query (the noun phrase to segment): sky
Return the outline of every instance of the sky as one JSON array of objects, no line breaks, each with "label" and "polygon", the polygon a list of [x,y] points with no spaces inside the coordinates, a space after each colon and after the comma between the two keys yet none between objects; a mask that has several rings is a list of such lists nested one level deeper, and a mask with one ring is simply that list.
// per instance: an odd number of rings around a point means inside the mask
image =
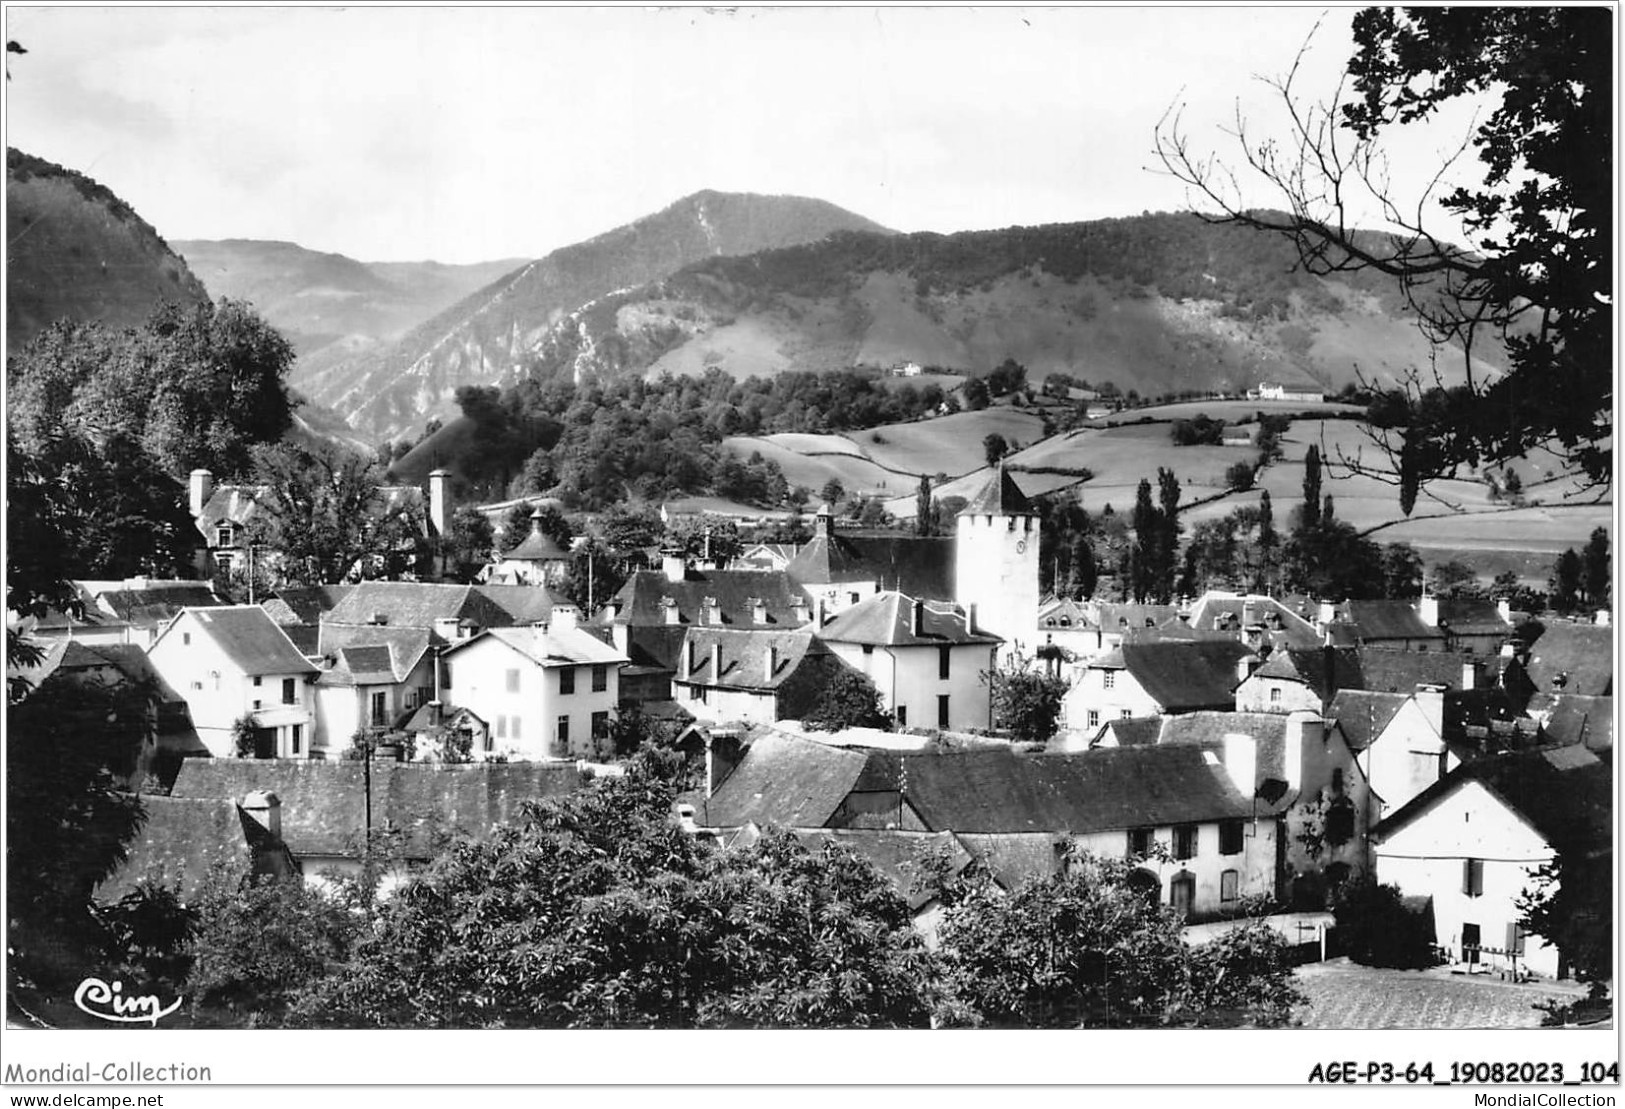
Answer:
[{"label": "sky", "polygon": [[[5,115],[8,145],[87,174],[122,196],[167,239],[274,238],[367,261],[432,260],[461,263],[540,255],[655,212],[700,189],[817,196],[900,231],[956,231],[1094,219],[1192,207],[1187,189],[1161,171],[1152,146],[1157,123],[1177,104],[1196,146],[1236,161],[1232,127],[1239,109],[1259,135],[1287,131],[1279,97],[1260,79],[1284,75],[1307,40],[1300,85],[1313,100],[1331,96],[1352,48],[1349,7],[783,8],[71,8],[16,5],[6,7],[6,34],[29,52],[8,56]],[[1396,152],[1396,180],[1410,180],[1465,133],[1461,123]],[[1247,203],[1268,204],[1273,196],[1261,186],[1245,193]]]}]

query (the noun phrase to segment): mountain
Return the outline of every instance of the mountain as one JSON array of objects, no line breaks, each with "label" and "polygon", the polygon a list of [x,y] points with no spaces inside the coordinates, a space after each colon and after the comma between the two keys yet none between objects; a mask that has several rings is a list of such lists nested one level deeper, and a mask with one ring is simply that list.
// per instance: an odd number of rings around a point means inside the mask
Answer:
[{"label": "mountain", "polygon": [[467,265],[450,265],[433,262],[365,263],[340,254],[316,252],[290,242],[232,239],[175,241],[174,246],[213,295],[249,301],[263,317],[285,335],[305,359],[315,357],[335,345],[346,358],[359,350],[394,341],[416,324],[454,304],[522,264],[522,258]]},{"label": "mountain", "polygon": [[585,304],[614,291],[654,282],[704,258],[735,255],[818,241],[837,231],[868,231],[882,238],[887,232],[877,224],[828,203],[814,199],[705,191],[684,198],[662,211],[519,267],[415,328],[385,351],[354,344],[349,351],[302,359],[292,382],[316,401],[336,410],[370,441],[416,434],[428,417],[455,415],[453,396],[460,385],[500,383],[555,323]]},{"label": "mountain", "polygon": [[166,300],[190,305],[208,302],[207,290],[155,230],[109,189],[84,175],[8,147],[7,154],[7,248],[6,263],[7,346],[14,351],[59,318],[102,322],[117,327],[137,326]]},{"label": "mountain", "polygon": [[[949,371],[982,373],[1011,357],[1025,365],[1033,382],[1056,372],[1149,395],[1185,390],[1238,392],[1267,381],[1336,390],[1362,373],[1378,384],[1393,384],[1415,369],[1431,382],[1430,348],[1392,282],[1373,273],[1348,273],[1333,281],[1302,272],[1291,244],[1280,237],[1183,213],[949,235],[840,232],[819,243],[697,262],[661,280],[601,297],[563,317],[532,346],[526,372],[537,379],[700,374],[715,366],[739,378],[786,371],[891,366],[912,362]],[[1504,352],[1484,349],[1477,373],[1493,375],[1504,363]],[[1439,357],[1438,370],[1447,385],[1460,379],[1460,358]]]}]

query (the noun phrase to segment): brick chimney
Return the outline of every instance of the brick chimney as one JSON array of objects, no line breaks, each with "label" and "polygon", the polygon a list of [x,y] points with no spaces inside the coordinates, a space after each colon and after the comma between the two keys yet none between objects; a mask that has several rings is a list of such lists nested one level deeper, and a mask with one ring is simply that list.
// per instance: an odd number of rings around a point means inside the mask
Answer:
[{"label": "brick chimney", "polygon": [[202,468],[191,471],[189,482],[189,509],[191,516],[195,518],[201,516],[204,508],[212,494],[213,489],[212,472]]},{"label": "brick chimney", "polygon": [[274,837],[281,839],[281,803],[276,794],[269,791],[253,791],[244,796],[241,807],[246,814]]},{"label": "brick chimney", "polygon": [[446,535],[449,516],[448,487],[449,471],[443,468],[437,468],[428,475],[429,491],[429,511],[430,523],[436,535]]}]

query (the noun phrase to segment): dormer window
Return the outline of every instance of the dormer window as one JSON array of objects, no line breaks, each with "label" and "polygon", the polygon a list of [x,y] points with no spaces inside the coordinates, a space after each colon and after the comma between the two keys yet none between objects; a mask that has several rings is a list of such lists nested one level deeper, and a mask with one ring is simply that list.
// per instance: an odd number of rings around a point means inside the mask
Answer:
[{"label": "dormer window", "polygon": [[219,524],[216,529],[216,545],[222,547],[234,546],[235,534],[233,526],[229,524]]}]

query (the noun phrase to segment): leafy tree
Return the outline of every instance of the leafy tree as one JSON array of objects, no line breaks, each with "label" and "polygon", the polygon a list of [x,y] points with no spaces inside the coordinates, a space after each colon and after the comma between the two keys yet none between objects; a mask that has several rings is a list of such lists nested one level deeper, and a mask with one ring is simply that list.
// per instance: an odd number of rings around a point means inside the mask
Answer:
[{"label": "leafy tree", "polygon": [[1613,872],[1607,863],[1572,862],[1561,853],[1532,873],[1530,885],[1516,899],[1520,925],[1528,932],[1542,938],[1557,948],[1565,967],[1582,979],[1600,982],[1613,979],[1614,958],[1612,896]]},{"label": "leafy tree", "polygon": [[532,515],[536,508],[528,501],[520,501],[509,508],[503,518],[503,525],[501,534],[502,549],[506,551],[521,544],[529,534],[532,526]]},{"label": "leafy tree", "polygon": [[1286,944],[1280,933],[1261,919],[1252,918],[1191,950],[1190,995],[1188,1006],[1196,1015],[1197,1022],[1206,1025],[1278,1027],[1292,1023],[1294,1007],[1306,1000],[1294,983],[1292,968],[1286,957]]},{"label": "leafy tree", "polygon": [[1063,700],[1069,687],[1066,680],[1043,671],[1030,669],[1025,660],[1018,656],[1008,664],[982,674],[982,680],[989,686],[995,722],[1017,742],[1032,743],[1048,742],[1055,734]]},{"label": "leafy tree", "polygon": [[1302,488],[1303,492],[1303,502],[1299,512],[1300,530],[1311,531],[1318,527],[1321,521],[1321,460],[1318,447],[1310,445],[1305,454],[1305,469]]},{"label": "leafy tree", "polygon": [[929,477],[921,475],[916,496],[915,531],[916,536],[929,536],[934,534],[933,523],[932,502]]},{"label": "leafy tree", "polygon": [[444,573],[450,579],[465,583],[473,581],[478,574],[492,559],[495,545],[494,532],[489,518],[474,506],[465,505],[456,509],[447,523],[447,531],[442,540],[442,552],[445,559]]},{"label": "leafy tree", "polygon": [[1550,582],[1550,604],[1557,612],[1566,614],[1575,610],[1579,604],[1583,567],[1581,557],[1570,547],[1561,553],[1555,561]]},{"label": "leafy tree", "polygon": [[[1409,514],[1422,484],[1484,461],[1509,461],[1551,437],[1563,443],[1576,470],[1605,485],[1612,471],[1612,182],[1607,162],[1596,155],[1610,141],[1614,98],[1611,12],[1596,8],[1366,8],[1354,17],[1355,53],[1347,65],[1349,100],[1317,105],[1302,102],[1291,77],[1275,82],[1290,121],[1291,137],[1280,143],[1243,124],[1237,131],[1243,159],[1278,196],[1266,208],[1243,198],[1229,166],[1191,149],[1174,112],[1158,127],[1157,144],[1164,166],[1193,186],[1230,221],[1287,235],[1311,274],[1367,269],[1394,279],[1429,337],[1463,352],[1464,385],[1430,390],[1421,376],[1382,398],[1401,414],[1381,441],[1390,452],[1402,509]],[[1401,197],[1389,193],[1382,142],[1396,131],[1425,122],[1462,97],[1487,97],[1492,105],[1468,140],[1481,163],[1482,183],[1458,186],[1437,201],[1464,224],[1472,243],[1455,246],[1419,219],[1432,195]],[[1498,340],[1506,350],[1509,372],[1484,381],[1466,356]],[[1351,227],[1349,206],[1370,199],[1397,234],[1369,234]],[[1444,180],[1454,157],[1432,181]]]},{"label": "leafy tree", "polygon": [[689,558],[710,560],[723,567],[744,553],[744,541],[736,522],[727,517],[707,516],[682,518],[674,522],[667,531],[666,544],[679,549]]},{"label": "leafy tree", "polygon": [[978,411],[986,408],[990,401],[990,392],[986,382],[980,378],[972,377],[966,379],[961,389],[965,409],[969,411]]},{"label": "leafy tree", "polygon": [[1002,363],[988,374],[985,380],[989,392],[994,396],[1003,396],[1020,392],[1026,388],[1027,371],[1025,367],[1008,356]]},{"label": "leafy tree", "polygon": [[983,443],[987,466],[993,466],[1006,456],[1010,449],[1009,445],[1002,435],[996,432],[985,435]]},{"label": "leafy tree", "polygon": [[831,732],[854,727],[890,729],[893,721],[885,711],[878,688],[867,676],[847,666],[830,669],[823,688],[814,701],[813,706],[802,718],[803,725],[813,730]]},{"label": "leafy tree", "polygon": [[1235,492],[1246,492],[1253,487],[1256,477],[1256,469],[1254,464],[1244,461],[1238,461],[1226,469],[1225,480],[1227,488]]},{"label": "leafy tree", "polygon": [[671,816],[672,788],[640,755],[624,777],[600,779],[566,798],[528,804],[519,820],[499,827],[483,842],[457,841],[418,878],[397,891],[347,964],[303,994],[292,1013],[295,1024],[355,1027],[924,1027],[929,1018],[932,961],[910,923],[907,906],[869,864],[834,846],[811,854],[787,833],[770,830],[753,846],[721,851],[683,832]]},{"label": "leafy tree", "polygon": [[357,573],[368,577],[398,573],[412,565],[423,530],[421,505],[414,501],[386,496],[381,489],[385,471],[376,462],[325,440],[310,446],[289,443],[255,449],[256,479],[264,488],[247,528],[250,541],[278,554],[278,573],[286,583],[307,584],[336,584]]},{"label": "leafy tree", "polygon": [[845,497],[846,491],[839,479],[831,477],[822,487],[820,495],[824,503],[834,508]]},{"label": "leafy tree", "polygon": [[1415,548],[1406,543],[1390,543],[1383,548],[1382,561],[1383,596],[1392,599],[1407,599],[1419,597],[1422,591],[1423,563]]},{"label": "leafy tree", "polygon": [[1477,572],[1470,566],[1458,560],[1434,565],[1430,579],[1431,591],[1435,596],[1452,598],[1481,596],[1484,592],[1479,583]]},{"label": "leafy tree", "polygon": [[1352,960],[1363,965],[1409,969],[1425,967],[1432,964],[1430,921],[1421,914],[1407,909],[1398,886],[1380,884],[1368,876],[1340,884],[1333,898],[1333,909],[1339,944]]},{"label": "leafy tree", "polygon": [[1609,535],[1605,528],[1597,527],[1591,534],[1585,547],[1581,553],[1582,567],[1581,587],[1587,602],[1593,608],[1600,609],[1607,608],[1610,603],[1612,572]]},{"label": "leafy tree", "polygon": [[665,527],[656,511],[648,508],[638,509],[616,504],[599,516],[596,534],[610,551],[626,553],[643,551],[658,546],[664,534]]}]

